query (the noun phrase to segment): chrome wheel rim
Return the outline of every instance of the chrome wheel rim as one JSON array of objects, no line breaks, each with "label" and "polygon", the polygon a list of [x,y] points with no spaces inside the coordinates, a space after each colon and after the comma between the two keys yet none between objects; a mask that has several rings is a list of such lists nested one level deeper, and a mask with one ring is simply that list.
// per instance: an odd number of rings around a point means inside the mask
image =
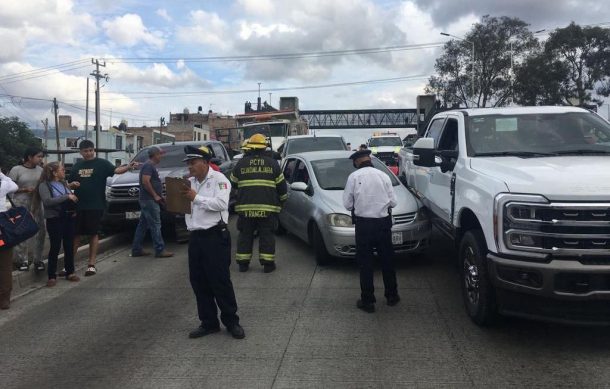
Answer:
[{"label": "chrome wheel rim", "polygon": [[464,256],[463,267],[464,265],[463,273],[466,295],[470,304],[474,306],[478,305],[480,296],[479,271],[475,261],[475,255],[474,251],[472,247],[467,247],[464,252]]}]

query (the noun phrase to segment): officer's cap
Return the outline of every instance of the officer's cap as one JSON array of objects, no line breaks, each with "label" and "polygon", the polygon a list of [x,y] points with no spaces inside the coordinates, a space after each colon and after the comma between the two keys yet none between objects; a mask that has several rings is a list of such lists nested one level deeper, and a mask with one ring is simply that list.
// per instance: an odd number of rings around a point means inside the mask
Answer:
[{"label": "officer's cap", "polygon": [[208,161],[212,158],[211,154],[209,150],[206,146],[202,146],[198,148],[194,146],[188,145],[184,147],[184,153],[186,154],[186,158],[182,160],[185,162],[189,160],[200,158]]},{"label": "officer's cap", "polygon": [[371,154],[371,150],[367,150],[369,149],[365,150],[359,150],[353,153],[349,158],[353,160],[355,160],[365,156],[369,156]]}]

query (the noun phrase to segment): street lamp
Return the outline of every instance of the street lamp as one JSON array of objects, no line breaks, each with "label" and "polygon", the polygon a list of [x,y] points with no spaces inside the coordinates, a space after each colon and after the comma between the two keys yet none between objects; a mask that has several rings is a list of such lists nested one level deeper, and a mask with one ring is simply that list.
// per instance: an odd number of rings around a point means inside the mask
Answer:
[{"label": "street lamp", "polygon": [[475,70],[474,63],[475,53],[474,42],[470,41],[467,40],[461,37],[454,36],[454,35],[443,32],[439,33],[444,36],[452,37],[461,41],[463,41],[472,45],[472,56],[471,60],[472,72],[472,82],[471,80],[472,88],[472,98],[474,102],[475,90]]}]

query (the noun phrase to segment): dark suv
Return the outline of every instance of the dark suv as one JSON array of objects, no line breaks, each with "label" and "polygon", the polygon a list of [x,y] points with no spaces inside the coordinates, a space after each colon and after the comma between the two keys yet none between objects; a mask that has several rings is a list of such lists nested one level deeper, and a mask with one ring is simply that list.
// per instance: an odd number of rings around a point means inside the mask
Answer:
[{"label": "dark suv", "polygon": [[[114,230],[123,228],[130,223],[134,223],[139,220],[140,210],[138,201],[140,188],[139,183],[139,168],[120,175],[115,175],[107,180],[106,193],[107,206],[102,225],[105,230]],[[161,148],[164,152],[162,160],[157,167],[162,183],[167,176],[176,177],[182,177],[188,175],[186,164],[181,161],[185,158],[184,147],[190,145],[198,147],[207,146],[213,154],[213,162],[217,164],[225,175],[229,176],[231,165],[229,155],[220,141],[193,142],[179,142],[153,145]],[[162,211],[163,232],[175,233],[178,240],[182,240],[186,233],[183,215]],[[133,160],[142,164],[148,160],[148,146],[139,151]]]}]

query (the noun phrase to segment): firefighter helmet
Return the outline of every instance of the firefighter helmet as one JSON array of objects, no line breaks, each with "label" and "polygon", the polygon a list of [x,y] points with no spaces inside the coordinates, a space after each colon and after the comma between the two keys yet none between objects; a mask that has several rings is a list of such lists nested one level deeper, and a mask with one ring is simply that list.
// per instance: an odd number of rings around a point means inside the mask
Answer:
[{"label": "firefighter helmet", "polygon": [[248,145],[250,149],[259,149],[263,150],[267,148],[268,144],[267,145],[267,140],[265,136],[261,134],[258,133],[251,136],[248,141]]}]

